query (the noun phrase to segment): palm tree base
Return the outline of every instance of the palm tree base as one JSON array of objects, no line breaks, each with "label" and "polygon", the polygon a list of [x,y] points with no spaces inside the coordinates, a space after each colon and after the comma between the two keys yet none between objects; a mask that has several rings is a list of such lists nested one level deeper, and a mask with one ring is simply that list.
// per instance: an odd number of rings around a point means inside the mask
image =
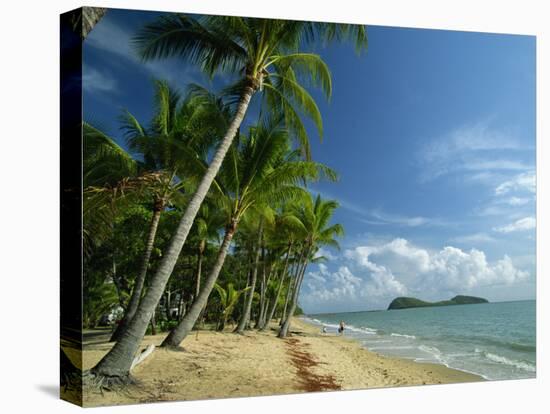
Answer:
[{"label": "palm tree base", "polygon": [[101,391],[106,390],[111,391],[124,390],[129,385],[134,385],[138,383],[129,373],[113,374],[105,374],[93,369],[88,371],[84,371],[82,375],[82,385],[88,389],[95,389]]},{"label": "palm tree base", "polygon": [[180,345],[175,345],[167,343],[162,343],[160,346],[161,348],[169,351],[178,352],[187,352],[187,350],[183,347]]}]

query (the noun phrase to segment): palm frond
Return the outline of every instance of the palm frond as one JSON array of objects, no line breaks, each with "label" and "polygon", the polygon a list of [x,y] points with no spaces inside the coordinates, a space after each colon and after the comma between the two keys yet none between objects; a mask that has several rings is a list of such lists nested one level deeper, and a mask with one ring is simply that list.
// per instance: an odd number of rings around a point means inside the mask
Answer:
[{"label": "palm frond", "polygon": [[179,56],[189,62],[200,65],[205,72],[212,75],[219,70],[234,72],[243,68],[245,64],[246,51],[222,30],[212,25],[203,25],[200,19],[185,15],[170,15],[163,16],[141,29],[132,40],[138,55],[144,60]]}]

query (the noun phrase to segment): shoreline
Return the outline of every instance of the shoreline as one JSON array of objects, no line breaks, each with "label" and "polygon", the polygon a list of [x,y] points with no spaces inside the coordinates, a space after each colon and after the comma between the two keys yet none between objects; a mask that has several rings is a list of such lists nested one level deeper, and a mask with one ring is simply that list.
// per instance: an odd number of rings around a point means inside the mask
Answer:
[{"label": "shoreline", "polygon": [[[242,335],[231,333],[231,326],[224,332],[204,330],[194,331],[182,344],[185,352],[176,352],[158,348],[142,363],[132,370],[132,375],[137,381],[137,385],[128,387],[122,392],[83,390],[83,403],[85,407],[165,401],[191,400],[290,394],[310,392],[380,388],[485,381],[482,377],[439,364],[419,362],[380,355],[363,347],[360,342],[353,338],[321,333],[318,327],[298,318],[294,318],[291,327],[291,336],[283,340],[276,337],[278,325],[273,322],[268,329],[262,332],[251,330]],[[82,367],[88,369],[94,366],[113,345],[107,342],[110,332],[98,330],[90,333],[83,346]],[[163,334],[154,336],[146,336],[142,342],[140,351],[152,344],[158,347],[164,338]]]},{"label": "shoreline", "polygon": [[[385,355],[369,349],[365,345],[361,344],[358,338],[340,336],[336,336],[342,339],[346,339],[357,343],[362,349],[366,351],[377,355],[383,358],[394,359],[400,361],[411,362],[416,364],[432,366],[440,366],[452,371],[456,371],[460,373],[465,374],[472,376],[478,377],[478,380],[467,380],[463,382],[478,381],[489,381],[489,379],[485,377],[481,374],[457,368],[451,367],[443,363],[431,362],[426,362],[418,361],[414,359],[410,359],[394,356],[389,355]],[[306,315],[303,316],[295,317],[295,319],[300,321],[314,329],[318,329],[325,325],[311,321],[310,317]]]}]

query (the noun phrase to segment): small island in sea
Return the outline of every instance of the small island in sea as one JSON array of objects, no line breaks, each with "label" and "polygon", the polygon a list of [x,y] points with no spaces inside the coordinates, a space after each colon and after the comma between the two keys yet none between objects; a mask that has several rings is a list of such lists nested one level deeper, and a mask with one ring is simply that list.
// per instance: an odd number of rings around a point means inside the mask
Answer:
[{"label": "small island in sea", "polygon": [[388,310],[397,309],[403,309],[421,307],[432,307],[443,306],[458,305],[471,304],[488,303],[488,300],[483,298],[478,297],[461,295],[458,295],[449,300],[434,302],[429,302],[421,300],[416,298],[410,297],[400,297],[396,298],[392,301],[388,307]]}]

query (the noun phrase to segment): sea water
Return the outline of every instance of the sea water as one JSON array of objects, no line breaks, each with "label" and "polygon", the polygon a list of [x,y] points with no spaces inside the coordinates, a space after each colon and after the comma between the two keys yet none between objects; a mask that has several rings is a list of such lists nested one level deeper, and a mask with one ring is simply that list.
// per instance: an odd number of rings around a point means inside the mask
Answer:
[{"label": "sea water", "polygon": [[305,319],[320,326],[325,326],[328,333],[336,333],[340,321],[345,321],[346,327],[344,335],[357,339],[367,349],[385,355],[413,359],[419,362],[429,362],[443,364],[451,368],[477,374],[489,380],[531,378],[536,377],[536,330],[535,301],[506,302],[405,309],[401,310],[375,311],[310,315]]}]

